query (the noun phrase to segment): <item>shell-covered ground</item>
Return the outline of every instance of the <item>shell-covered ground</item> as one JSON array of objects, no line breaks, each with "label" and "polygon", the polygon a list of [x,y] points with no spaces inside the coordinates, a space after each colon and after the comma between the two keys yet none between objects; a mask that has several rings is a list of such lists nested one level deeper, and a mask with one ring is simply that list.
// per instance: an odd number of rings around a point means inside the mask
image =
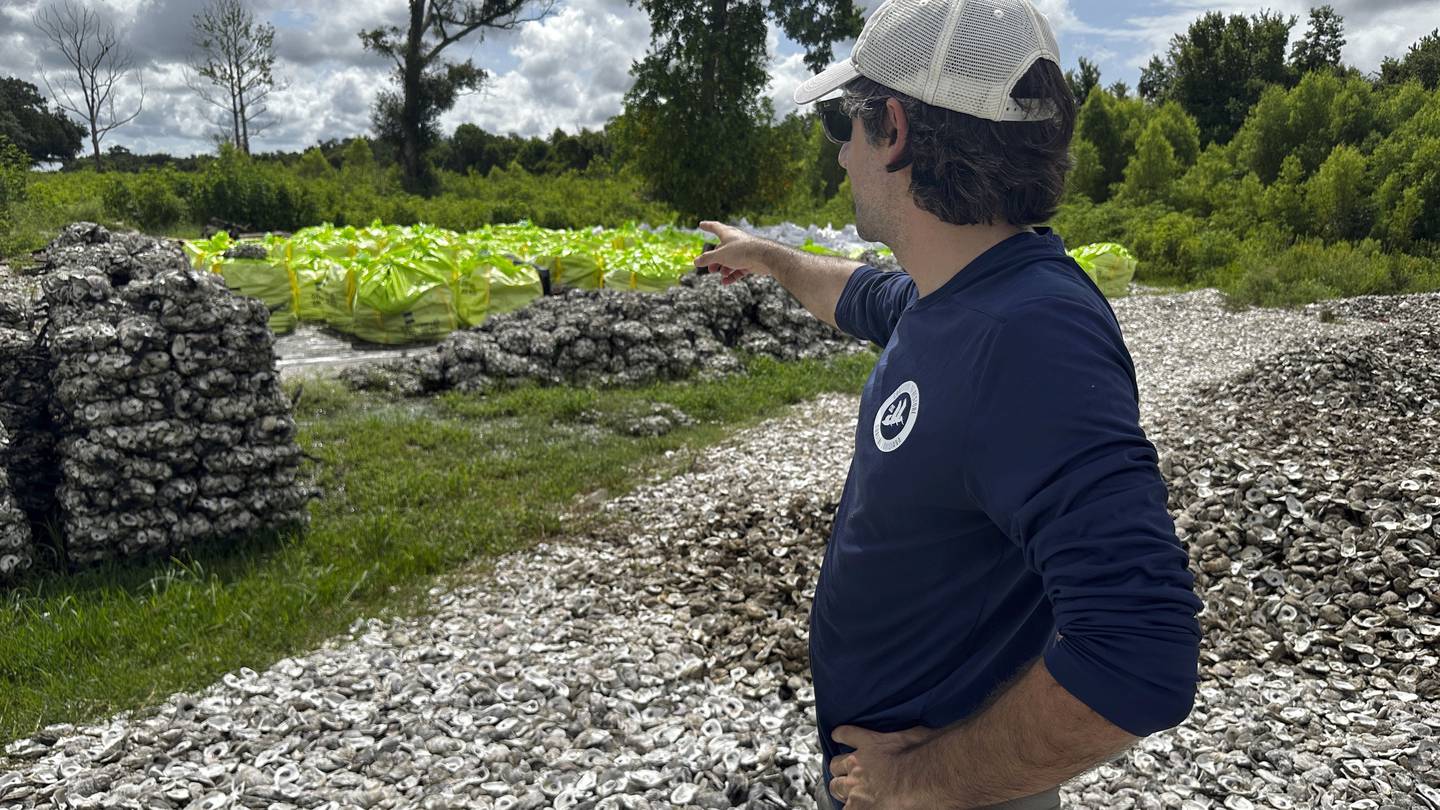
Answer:
[{"label": "shell-covered ground", "polygon": [[[0,805],[90,807],[809,808],[819,762],[805,629],[819,564],[851,452],[857,398],[828,394],[709,449],[683,475],[652,481],[604,505],[613,526],[511,554],[489,576],[433,591],[434,613],[419,618],[358,621],[347,637],[256,671],[240,670],[198,693],[172,695],[152,711],[87,727],[58,726],[9,746],[0,776]],[[1201,683],[1191,717],[1063,786],[1065,806],[1073,808],[1440,808],[1440,682],[1436,678],[1440,596],[1434,554],[1440,504],[1436,296],[1356,300],[1296,311],[1227,312],[1215,292],[1125,298],[1114,303],[1140,375],[1143,426],[1160,451],[1175,516],[1204,600]]]}]

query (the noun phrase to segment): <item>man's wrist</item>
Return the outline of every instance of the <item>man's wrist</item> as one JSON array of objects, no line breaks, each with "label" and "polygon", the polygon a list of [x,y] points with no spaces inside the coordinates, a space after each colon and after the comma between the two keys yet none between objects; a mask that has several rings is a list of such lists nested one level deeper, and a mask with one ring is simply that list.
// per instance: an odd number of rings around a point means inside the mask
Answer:
[{"label": "man's wrist", "polygon": [[793,264],[792,257],[793,249],[778,242],[768,239],[761,239],[761,257],[766,271],[784,285],[787,276]]},{"label": "man's wrist", "polygon": [[965,806],[967,790],[960,775],[960,769],[955,767],[958,749],[964,749],[964,743],[957,738],[965,733],[962,729],[964,723],[956,723],[950,727],[938,730],[934,736],[912,751],[912,764],[921,781],[921,789],[936,808],[955,808]]}]

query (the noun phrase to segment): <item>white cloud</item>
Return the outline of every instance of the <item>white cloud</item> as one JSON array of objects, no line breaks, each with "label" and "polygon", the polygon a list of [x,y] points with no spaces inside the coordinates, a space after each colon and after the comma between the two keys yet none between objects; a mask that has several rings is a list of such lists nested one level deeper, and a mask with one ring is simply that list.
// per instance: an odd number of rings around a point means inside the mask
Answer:
[{"label": "white cloud", "polygon": [[[597,129],[621,110],[623,96],[633,82],[628,69],[648,50],[650,29],[647,14],[625,0],[561,0],[547,19],[508,31],[486,31],[448,48],[447,58],[470,59],[492,74],[480,93],[464,97],[440,122],[447,133],[461,122],[472,122],[490,131],[545,136],[554,130]],[[392,86],[390,62],[360,46],[359,31],[403,23],[405,4],[396,0],[251,0],[257,19],[277,25],[277,75],[289,82],[269,99],[275,125],[254,140],[258,150],[300,150],[321,140],[369,132],[369,113],[377,93]],[[208,151],[217,113],[184,85],[181,68],[189,50],[189,22],[208,0],[87,0],[116,24],[126,44],[135,49],[146,86],[145,110],[136,121],[111,133],[105,144],[122,144],[135,151],[164,151],[181,155]],[[1171,37],[1207,10],[1251,14],[1256,8],[1239,0],[1161,0],[1130,15],[1068,0],[1034,0],[1053,26],[1072,67],[1079,39],[1089,57],[1105,62],[1106,82],[1142,68],[1153,54],[1164,54]],[[1344,61],[1371,72],[1385,55],[1401,55],[1418,37],[1440,25],[1440,3],[1435,0],[1331,0],[1346,22]],[[35,64],[40,57],[53,66],[62,61],[30,22],[42,0],[0,0],[0,75],[15,76],[46,89]],[[795,87],[815,72],[804,63],[803,50],[771,23],[767,31],[768,80],[765,90],[779,119],[796,108],[791,99]],[[1274,9],[1298,17],[1292,36],[1302,36],[1312,0],[1274,0]],[[855,42],[849,40],[833,45],[834,60],[847,58]],[[139,96],[137,86],[120,88],[119,106]],[[871,14],[879,3],[866,3]],[[1127,72],[1110,75],[1123,65]]]},{"label": "white cloud", "polygon": [[492,76],[479,93],[463,97],[441,120],[442,130],[449,131],[459,124],[469,122],[491,132],[547,136],[557,128],[573,133],[582,128],[597,129],[621,110],[623,96],[634,81],[628,74],[632,61],[642,58],[648,46],[650,25],[644,12],[614,0],[574,0],[540,22],[526,24],[518,30],[509,54],[516,60],[513,69]]},{"label": "white cloud", "polygon": [[1063,36],[1078,34],[1104,33],[1104,29],[1099,29],[1083,22],[1077,15],[1071,6],[1069,0],[1033,0],[1033,4],[1047,19],[1057,40]]},{"label": "white cloud", "polygon": [[[798,110],[805,113],[812,105],[796,105],[793,100],[794,91],[801,84],[817,73],[804,62],[805,51],[802,47],[782,40],[780,27],[773,22],[767,22],[767,38],[766,45],[769,79],[764,92],[772,101],[776,121],[784,119],[789,113]],[[848,59],[853,48],[854,39],[834,43],[832,50],[832,63]],[[783,46],[789,44],[789,49]]]},{"label": "white cloud", "polygon": [[[1384,56],[1400,57],[1423,34],[1440,26],[1440,4],[1432,0],[1347,0],[1333,4],[1344,19],[1346,44],[1342,51],[1342,61],[1364,71],[1377,71]],[[1138,43],[1125,63],[1127,67],[1138,69],[1147,64],[1152,54],[1164,56],[1173,35],[1186,32],[1191,22],[1208,11],[1249,15],[1258,13],[1254,4],[1239,2],[1206,2],[1202,0],[1170,0],[1159,14],[1132,17],[1126,20],[1130,28],[1107,31],[1107,35],[1133,40]],[[1307,0],[1276,0],[1268,9],[1297,18],[1291,32],[1291,44],[1305,34],[1311,2]]]}]

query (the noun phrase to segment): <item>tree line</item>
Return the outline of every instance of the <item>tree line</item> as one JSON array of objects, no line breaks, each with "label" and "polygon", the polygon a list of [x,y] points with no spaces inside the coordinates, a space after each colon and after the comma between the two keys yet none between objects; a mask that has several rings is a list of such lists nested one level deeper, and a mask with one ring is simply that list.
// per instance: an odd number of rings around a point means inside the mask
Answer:
[{"label": "tree line", "polygon": [[[635,80],[620,112],[599,131],[555,132],[545,138],[493,134],[469,123],[443,135],[438,122],[462,94],[481,88],[490,75],[470,60],[454,61],[447,55],[456,43],[543,19],[553,10],[553,0],[407,0],[403,21],[357,34],[365,48],[392,60],[392,86],[379,95],[372,110],[372,156],[382,166],[397,166],[403,190],[429,197],[442,189],[436,171],[486,174],[496,167],[520,166],[532,174],[629,170],[642,179],[649,194],[687,216],[727,216],[834,196],[844,177],[812,114],[795,112],[776,122],[770,100],[764,97],[766,23],[772,21],[806,49],[805,62],[817,70],[833,59],[831,43],[858,34],[864,17],[851,0],[721,0],[698,4],[669,0],[646,0],[653,27],[649,52],[630,67]],[[1306,31],[1287,49],[1297,18],[1264,11],[1256,15],[1206,13],[1196,19],[1144,68],[1134,93],[1123,81],[1102,87],[1099,67],[1083,56],[1066,75],[1081,109],[1074,146],[1073,196],[1092,201],[1170,199],[1173,187],[1199,163],[1252,170],[1261,185],[1308,182],[1331,155],[1309,141],[1300,155],[1284,152],[1290,142],[1272,137],[1277,115],[1316,113],[1311,94],[1338,94],[1328,146],[1348,145],[1364,157],[1374,151],[1376,117],[1369,108],[1411,84],[1430,94],[1440,85],[1440,30],[1430,32],[1368,76],[1341,62],[1345,21],[1330,5],[1311,9]],[[43,78],[56,102],[48,107],[39,88],[16,78],[0,79],[0,131],[33,162],[64,160],[68,168],[196,168],[204,159],[131,154],[121,146],[99,151],[104,134],[134,118],[138,109],[115,108],[115,87],[128,76],[129,58],[108,27],[74,0],[38,12],[34,23],[81,66],[72,77]],[[274,74],[274,26],[256,21],[240,0],[215,0],[193,19],[192,88],[225,116],[224,139],[244,155],[269,123],[265,98],[285,81]],[[274,152],[255,156],[315,174],[342,167],[342,155],[355,138],[322,142],[301,154]],[[93,88],[66,98],[55,87]],[[91,155],[76,158],[88,135]]]}]

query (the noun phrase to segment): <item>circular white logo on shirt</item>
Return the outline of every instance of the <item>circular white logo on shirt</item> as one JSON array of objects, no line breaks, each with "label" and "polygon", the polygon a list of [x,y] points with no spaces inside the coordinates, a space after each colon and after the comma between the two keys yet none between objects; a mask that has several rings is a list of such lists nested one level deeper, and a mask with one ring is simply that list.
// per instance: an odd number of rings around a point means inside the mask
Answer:
[{"label": "circular white logo on shirt", "polygon": [[881,452],[890,452],[901,446],[910,433],[918,417],[919,403],[919,392],[915,381],[906,381],[899,386],[880,407],[876,414],[873,427],[874,442]]}]

